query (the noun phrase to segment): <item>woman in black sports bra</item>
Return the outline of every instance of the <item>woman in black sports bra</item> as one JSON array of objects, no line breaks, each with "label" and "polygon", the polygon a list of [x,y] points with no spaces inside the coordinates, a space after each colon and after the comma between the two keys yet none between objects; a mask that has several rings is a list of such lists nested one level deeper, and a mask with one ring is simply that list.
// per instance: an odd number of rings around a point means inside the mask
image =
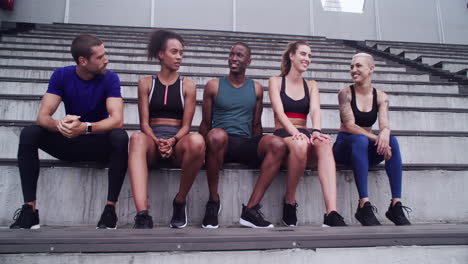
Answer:
[{"label": "woman in black sports bra", "polygon": [[[354,217],[364,226],[381,225],[374,214],[375,207],[370,203],[367,189],[368,173],[369,166],[374,166],[385,160],[385,167],[390,183],[392,198],[386,217],[397,225],[410,225],[402,209],[411,210],[401,204],[402,168],[402,163],[397,139],[390,132],[388,114],[388,96],[383,92],[372,87],[372,74],[375,68],[373,56],[365,53],[360,53],[353,56],[350,73],[354,84],[341,90],[338,95],[341,125],[333,150],[337,163],[345,164],[352,167],[359,195],[359,203]],[[379,134],[373,134],[372,127],[378,118]]]},{"label": "woman in black sports bra", "polygon": [[[307,165],[317,165],[327,213],[324,216],[324,226],[346,226],[343,217],[336,212],[336,170],[332,150],[331,140],[329,136],[321,133],[321,120],[319,90],[316,82],[312,80],[304,80],[302,75],[307,69],[311,61],[311,50],[308,44],[304,42],[295,42],[289,44],[282,57],[281,72],[280,77],[271,77],[269,81],[269,94],[275,117],[275,135],[283,137],[288,147],[288,155],[284,163],[288,167],[287,178],[287,190],[284,198],[283,217],[283,223],[288,226],[296,226],[297,222],[296,212],[297,204],[295,198],[296,189]],[[313,128],[311,132],[307,129],[307,116],[310,112]]]},{"label": "woman in black sports bra", "polygon": [[169,226],[179,228],[185,227],[187,223],[186,208],[186,197],[203,163],[205,154],[205,145],[203,137],[197,133],[189,133],[196,105],[196,88],[194,82],[186,78],[181,78],[177,71],[181,65],[184,43],[182,36],[170,31],[160,30],[152,33],[148,47],[148,58],[160,60],[161,70],[154,76],[149,76],[141,78],[138,85],[138,104],[141,132],[134,132],[130,138],[129,153],[129,171],[137,214],[135,218],[134,228],[153,228],[152,218],[148,212],[148,168],[167,160],[182,169],[179,190],[173,201],[173,215]]}]

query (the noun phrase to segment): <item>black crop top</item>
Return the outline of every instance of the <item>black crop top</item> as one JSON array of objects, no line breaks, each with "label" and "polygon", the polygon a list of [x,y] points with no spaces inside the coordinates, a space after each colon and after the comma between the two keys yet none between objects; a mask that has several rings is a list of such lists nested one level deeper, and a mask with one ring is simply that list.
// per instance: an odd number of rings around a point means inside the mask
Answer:
[{"label": "black crop top", "polygon": [[297,118],[306,119],[309,112],[310,107],[310,103],[309,90],[306,82],[303,78],[303,85],[305,94],[303,98],[298,100],[294,100],[287,95],[285,90],[286,88],[286,80],[283,75],[281,87],[280,96],[285,114],[290,118]]},{"label": "black crop top", "polygon": [[373,88],[373,96],[372,107],[371,111],[367,112],[362,112],[357,108],[356,101],[356,97],[354,87],[354,85],[351,85],[350,88],[352,93],[351,106],[354,116],[355,120],[355,124],[362,127],[370,127],[376,122],[377,118],[378,109],[377,98],[377,92],[375,88]]},{"label": "black crop top", "polygon": [[183,91],[182,82],[180,78],[177,79],[176,82],[168,86],[161,83],[157,76],[153,76],[152,82],[152,86],[149,97],[149,112],[150,118],[168,118],[182,120],[183,116],[184,108]]}]

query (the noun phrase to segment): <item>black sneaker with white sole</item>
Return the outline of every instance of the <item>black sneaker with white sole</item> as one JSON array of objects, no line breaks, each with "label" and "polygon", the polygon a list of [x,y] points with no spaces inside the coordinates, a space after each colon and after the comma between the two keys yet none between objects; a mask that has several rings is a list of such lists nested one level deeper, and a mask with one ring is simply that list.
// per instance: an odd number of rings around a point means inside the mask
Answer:
[{"label": "black sneaker with white sole", "polygon": [[298,205],[297,203],[293,204],[289,204],[285,202],[284,201],[283,210],[283,215],[282,220],[284,225],[290,227],[296,227],[297,225],[297,209]]},{"label": "black sneaker with white sole", "polygon": [[263,213],[260,211],[261,207],[260,203],[256,205],[251,208],[247,208],[243,203],[242,208],[242,212],[240,220],[240,224],[247,227],[256,228],[273,228],[274,226],[273,224],[268,221],[264,219]]},{"label": "black sneaker with white sole", "polygon": [[214,229],[219,227],[218,220],[218,216],[221,210],[221,206],[220,201],[216,202],[215,201],[209,200],[206,205],[205,215],[202,223],[202,227],[205,228]]},{"label": "black sneaker with white sole", "polygon": [[177,203],[174,198],[173,203],[173,215],[170,223],[170,227],[173,228],[182,228],[186,227],[187,223],[186,205],[185,201],[184,203]]},{"label": "black sneaker with white sole", "polygon": [[38,229],[40,228],[39,219],[39,210],[33,210],[32,206],[28,204],[24,204],[23,206],[15,211],[13,219],[14,223],[11,224],[9,228],[12,229]]},{"label": "black sneaker with white sole", "polygon": [[344,223],[344,218],[337,212],[335,211],[333,211],[328,214],[324,214],[324,221],[322,226],[325,227],[332,227],[343,226],[347,226],[345,222]]},{"label": "black sneaker with white sole", "polygon": [[118,219],[115,210],[115,206],[110,204],[107,204],[104,209],[99,221],[98,222],[96,229],[116,229],[117,227],[117,221]]}]

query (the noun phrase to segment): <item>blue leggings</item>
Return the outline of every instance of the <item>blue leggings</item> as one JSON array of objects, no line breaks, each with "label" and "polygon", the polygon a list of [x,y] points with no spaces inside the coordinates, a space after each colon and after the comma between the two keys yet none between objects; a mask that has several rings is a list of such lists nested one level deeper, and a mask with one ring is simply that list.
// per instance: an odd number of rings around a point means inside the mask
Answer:
[{"label": "blue leggings", "polygon": [[[353,171],[355,180],[359,194],[360,199],[368,197],[368,172],[369,166],[374,166],[380,163],[384,160],[384,156],[377,154],[377,147],[364,135],[351,134],[343,132],[339,132],[336,141],[333,146],[333,151],[336,162],[345,165],[351,166]],[[402,164],[398,141],[394,136],[390,136],[390,142],[389,144],[392,150],[392,158],[385,162],[385,167],[390,183],[392,198],[401,198],[402,180]]]}]

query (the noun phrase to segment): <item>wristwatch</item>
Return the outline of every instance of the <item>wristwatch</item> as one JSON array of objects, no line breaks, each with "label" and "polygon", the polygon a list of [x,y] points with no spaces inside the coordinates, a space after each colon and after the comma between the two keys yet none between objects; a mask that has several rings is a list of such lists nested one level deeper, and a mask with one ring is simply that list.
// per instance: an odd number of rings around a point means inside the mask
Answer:
[{"label": "wristwatch", "polygon": [[86,130],[85,134],[91,134],[92,130],[92,124],[90,122],[86,122]]}]

